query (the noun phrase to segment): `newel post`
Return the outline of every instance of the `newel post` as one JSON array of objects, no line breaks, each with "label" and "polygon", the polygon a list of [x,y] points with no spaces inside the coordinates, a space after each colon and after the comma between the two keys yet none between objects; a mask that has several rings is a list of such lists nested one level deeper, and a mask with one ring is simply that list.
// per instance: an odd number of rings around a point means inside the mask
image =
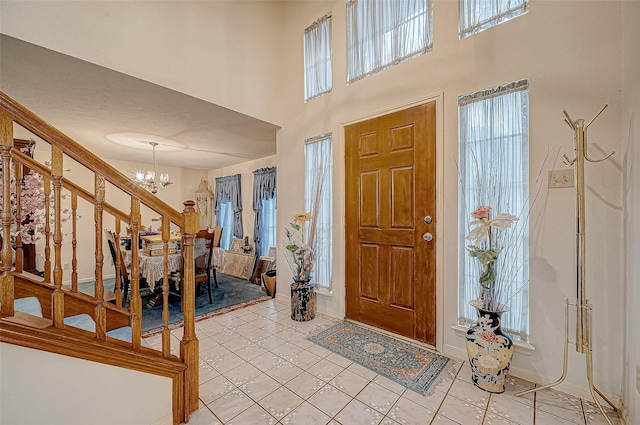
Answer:
[{"label": "newel post", "polygon": [[11,224],[10,183],[11,178],[10,165],[11,156],[10,152],[13,146],[13,119],[4,113],[0,112],[0,163],[2,167],[3,191],[3,197],[2,208],[0,212],[0,225],[2,228],[2,245],[0,248],[0,316],[5,317],[9,317],[14,315],[14,278],[11,271],[12,265],[11,240],[10,236]]},{"label": "newel post", "polygon": [[183,203],[185,207],[183,213],[185,226],[183,232],[182,239],[183,273],[182,301],[184,317],[184,332],[180,347],[181,359],[187,366],[185,378],[185,408],[187,416],[198,408],[199,396],[198,390],[199,384],[199,342],[195,333],[195,289],[194,240],[199,228],[199,217],[194,207],[196,202],[188,200]]}]

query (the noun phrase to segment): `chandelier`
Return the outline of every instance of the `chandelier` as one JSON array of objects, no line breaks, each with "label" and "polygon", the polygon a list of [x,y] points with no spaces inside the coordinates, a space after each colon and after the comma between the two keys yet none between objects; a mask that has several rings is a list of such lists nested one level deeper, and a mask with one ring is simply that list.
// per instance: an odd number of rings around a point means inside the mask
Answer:
[{"label": "chandelier", "polygon": [[156,175],[155,168],[156,170],[155,149],[158,144],[157,142],[148,142],[152,146],[153,158],[153,169],[150,171],[140,172],[136,172],[135,180],[138,185],[150,191],[152,194],[156,194],[158,190],[162,190],[168,185],[172,184],[167,173],[161,173],[158,179],[156,179]]}]

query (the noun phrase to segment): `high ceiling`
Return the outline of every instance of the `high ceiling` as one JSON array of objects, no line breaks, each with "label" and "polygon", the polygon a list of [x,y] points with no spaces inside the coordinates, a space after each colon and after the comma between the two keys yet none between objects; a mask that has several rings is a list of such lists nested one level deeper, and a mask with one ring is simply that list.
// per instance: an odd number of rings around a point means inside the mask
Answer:
[{"label": "high ceiling", "polygon": [[[158,164],[197,169],[212,170],[275,154],[277,126],[179,92],[4,35],[0,35],[0,90],[4,92],[76,141],[103,158],[151,163],[150,149],[139,149],[127,147],[109,141],[106,136],[113,133],[143,133],[161,137],[156,157]],[[164,139],[176,141],[185,146],[184,150],[167,152],[161,150]]]}]

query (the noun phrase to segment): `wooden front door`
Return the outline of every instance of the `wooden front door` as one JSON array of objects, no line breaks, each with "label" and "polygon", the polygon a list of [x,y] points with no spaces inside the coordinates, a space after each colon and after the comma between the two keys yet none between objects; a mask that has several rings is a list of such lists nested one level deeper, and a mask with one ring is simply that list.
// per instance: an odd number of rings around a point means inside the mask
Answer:
[{"label": "wooden front door", "polygon": [[[435,345],[435,239],[428,242],[422,237],[427,233],[434,234],[435,225],[435,103],[428,103],[345,127],[346,180],[346,317]],[[425,219],[428,215],[434,220],[428,224]]]}]

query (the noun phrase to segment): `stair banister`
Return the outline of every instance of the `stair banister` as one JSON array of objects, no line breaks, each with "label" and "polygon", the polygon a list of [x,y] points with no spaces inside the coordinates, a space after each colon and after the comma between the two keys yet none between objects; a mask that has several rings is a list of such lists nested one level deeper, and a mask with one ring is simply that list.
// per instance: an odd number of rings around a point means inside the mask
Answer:
[{"label": "stair banister", "polygon": [[[94,342],[107,342],[106,332],[125,316],[132,329],[131,347],[137,354],[144,354],[147,348],[141,347],[141,331],[142,304],[139,288],[139,247],[137,243],[132,244],[131,298],[128,312],[123,310],[120,285],[116,284],[117,301],[115,306],[105,302],[102,276],[104,259],[102,247],[104,211],[116,219],[116,229],[119,236],[121,220],[130,227],[133,242],[138,240],[141,222],[140,208],[142,204],[161,215],[165,262],[163,285],[163,305],[162,356],[172,360],[170,342],[171,336],[168,326],[168,287],[167,272],[168,238],[171,223],[175,224],[183,234],[182,245],[184,285],[184,331],[180,346],[180,358],[185,367],[179,378],[173,370],[174,393],[183,394],[180,398],[173,397],[174,423],[179,423],[198,407],[199,343],[195,333],[194,239],[199,227],[194,201],[186,201],[184,211],[180,213],[147,191],[142,189],[114,168],[22,106],[4,93],[0,92],[0,163],[4,170],[10,170],[12,160],[33,170],[43,176],[45,197],[44,282],[39,282],[22,275],[22,244],[19,236],[16,241],[17,249],[16,267],[12,272],[11,261],[11,238],[4,237],[0,248],[0,314],[3,318],[14,316],[14,294],[17,287],[21,297],[39,294],[39,299],[49,303],[42,308],[59,332],[65,331],[64,319],[70,314],[67,310],[91,313],[96,325]],[[95,264],[96,281],[94,298],[78,292],[76,222],[77,200],[79,196],[93,205],[96,237]],[[70,190],[73,229],[71,291],[62,287],[63,271],[61,255],[62,247],[61,189]],[[16,123],[39,137],[51,146],[52,167],[48,167],[13,148],[13,127]],[[72,158],[92,172],[95,180],[93,194],[64,177],[63,157]],[[106,202],[104,190],[106,180],[131,198],[131,212],[126,214]],[[4,185],[0,226],[6,236],[11,230],[10,171],[2,175]],[[50,199],[53,203],[53,215],[49,215]],[[23,169],[15,166],[18,173]],[[50,242],[53,242],[53,257]]]}]

